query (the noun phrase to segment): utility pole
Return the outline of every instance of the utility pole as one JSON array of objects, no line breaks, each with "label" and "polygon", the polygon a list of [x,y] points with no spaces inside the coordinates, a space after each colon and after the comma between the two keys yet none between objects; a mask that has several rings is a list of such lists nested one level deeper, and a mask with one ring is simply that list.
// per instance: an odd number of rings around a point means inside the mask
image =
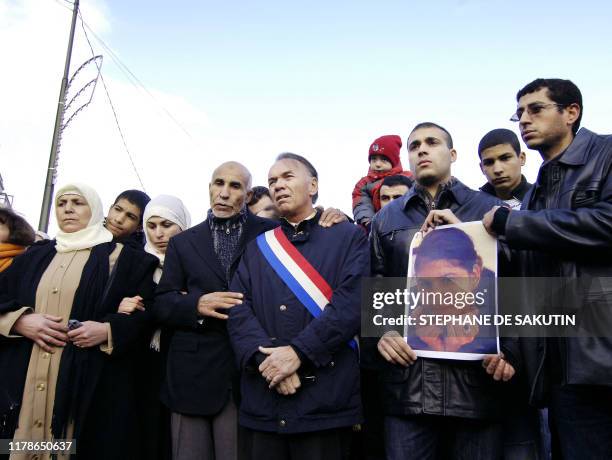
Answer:
[{"label": "utility pole", "polygon": [[59,145],[65,108],[65,100],[68,83],[70,64],[79,5],[79,0],[74,0],[73,12],[66,59],[64,72],[61,84],[51,149],[46,179],[38,229],[44,232],[48,232],[49,219],[52,199],[53,195]]}]

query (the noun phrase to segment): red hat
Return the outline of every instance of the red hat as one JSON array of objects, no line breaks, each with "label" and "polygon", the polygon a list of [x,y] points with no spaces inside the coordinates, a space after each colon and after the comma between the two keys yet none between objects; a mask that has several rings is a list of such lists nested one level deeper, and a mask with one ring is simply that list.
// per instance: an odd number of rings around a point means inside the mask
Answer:
[{"label": "red hat", "polygon": [[393,167],[400,165],[400,150],[402,146],[401,138],[397,135],[386,135],[378,138],[370,145],[368,159],[374,155],[381,155],[390,161]]}]

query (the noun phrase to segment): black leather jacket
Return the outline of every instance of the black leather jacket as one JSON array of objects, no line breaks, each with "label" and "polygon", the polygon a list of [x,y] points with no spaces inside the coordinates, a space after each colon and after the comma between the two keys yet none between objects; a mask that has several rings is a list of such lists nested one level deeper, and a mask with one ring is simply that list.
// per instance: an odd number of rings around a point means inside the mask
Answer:
[{"label": "black leather jacket", "polygon": [[[562,155],[542,165],[536,182],[524,198],[521,210],[510,212],[505,227],[505,238],[511,248],[516,249],[522,276],[531,277],[560,277],[590,279],[588,291],[580,298],[580,308],[598,308],[605,314],[601,320],[610,322],[612,313],[612,180],[610,173],[612,166],[612,136],[602,136],[582,128]],[[612,333],[605,337],[571,338],[560,340],[558,350],[551,350],[551,341],[542,339],[523,339],[524,366],[531,384],[531,401],[536,404],[544,403],[551,376],[545,361],[548,354],[558,356],[553,365],[559,367],[562,383],[603,385],[612,386]]]},{"label": "black leather jacket", "polygon": [[[392,415],[431,414],[483,419],[496,417],[501,411],[503,397],[500,393],[504,385],[494,381],[484,370],[479,360],[474,362],[421,358],[407,368],[386,363],[380,357],[384,407],[385,413]],[[482,192],[472,190],[455,179],[441,189],[433,202],[415,186],[404,197],[396,200],[381,210],[373,219],[370,240],[373,276],[406,277],[410,242],[432,208],[449,209],[463,222],[479,220],[494,206],[501,204],[500,200]]]}]

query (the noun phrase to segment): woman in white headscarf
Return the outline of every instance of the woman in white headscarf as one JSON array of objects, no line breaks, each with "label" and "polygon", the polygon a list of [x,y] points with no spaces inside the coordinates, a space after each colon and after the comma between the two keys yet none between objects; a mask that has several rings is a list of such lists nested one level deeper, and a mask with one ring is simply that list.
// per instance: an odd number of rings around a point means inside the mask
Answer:
[{"label": "woman in white headscarf", "polygon": [[190,214],[180,199],[170,195],[160,195],[149,202],[144,211],[144,221],[146,242],[145,251],[156,256],[160,261],[159,269],[155,275],[155,282],[158,283],[161,276],[161,272],[168,243],[171,237],[185,230],[190,227],[191,221]]},{"label": "woman in white headscarf", "polygon": [[[159,400],[159,393],[161,384],[165,376],[165,350],[168,341],[166,336],[160,328],[154,332],[150,345],[150,350],[145,353],[141,362],[139,374],[143,381],[143,391],[140,396],[139,403],[143,408],[139,411],[144,414],[143,421],[143,429],[148,435],[149,441],[145,448],[150,459],[166,459],[171,457],[170,442],[170,415],[168,411]],[[159,264],[153,277],[156,284],[161,278],[166,250],[171,237],[189,228],[191,223],[190,214],[180,199],[170,195],[160,195],[150,201],[144,210],[143,217],[146,241],[145,251],[157,257]],[[136,310],[144,310],[143,298],[137,297],[123,299],[118,311],[129,315]]]},{"label": "woman in white headscarf", "polygon": [[[122,297],[140,295],[146,305],[152,298],[154,286],[151,280],[157,261],[146,253],[112,242],[113,236],[103,225],[104,218],[100,198],[92,188],[83,184],[73,183],[59,189],[54,200],[59,230],[54,240],[38,242],[17,258],[5,273],[0,290],[0,373],[3,377],[0,383],[0,438],[47,441],[74,437],[78,443],[76,459],[103,459],[142,458],[140,433],[134,429],[138,422],[133,402],[137,391],[132,363],[132,353],[150,321],[144,312],[128,316],[116,313]],[[10,458],[32,458],[27,453],[13,452]],[[39,454],[39,458],[49,458],[49,453]]]},{"label": "woman in white headscarf", "polygon": [[[143,215],[146,242],[145,247],[145,251],[157,257],[159,261],[159,265],[154,275],[154,280],[157,285],[161,277],[166,250],[171,237],[189,228],[191,224],[191,219],[190,214],[180,199],[171,195],[159,195],[150,201],[145,208]],[[140,297],[124,298],[119,308],[119,312],[128,314],[136,310],[143,310],[144,306]]]}]

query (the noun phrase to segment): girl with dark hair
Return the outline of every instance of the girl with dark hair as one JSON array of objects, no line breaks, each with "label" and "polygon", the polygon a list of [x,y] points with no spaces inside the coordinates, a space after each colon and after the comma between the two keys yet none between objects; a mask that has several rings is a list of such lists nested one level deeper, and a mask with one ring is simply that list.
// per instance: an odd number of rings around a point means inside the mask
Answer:
[{"label": "girl with dark hair", "polygon": [[144,192],[137,190],[126,190],[118,195],[110,209],[103,225],[113,234],[113,241],[120,242],[137,249],[143,249],[145,243],[145,239],[143,229],[143,215],[145,207],[150,202],[150,197]]},{"label": "girl with dark hair", "polygon": [[0,273],[5,270],[13,263],[13,258],[23,253],[27,247],[34,243],[35,235],[34,231],[24,218],[20,216],[10,209],[6,208],[0,208]]}]

